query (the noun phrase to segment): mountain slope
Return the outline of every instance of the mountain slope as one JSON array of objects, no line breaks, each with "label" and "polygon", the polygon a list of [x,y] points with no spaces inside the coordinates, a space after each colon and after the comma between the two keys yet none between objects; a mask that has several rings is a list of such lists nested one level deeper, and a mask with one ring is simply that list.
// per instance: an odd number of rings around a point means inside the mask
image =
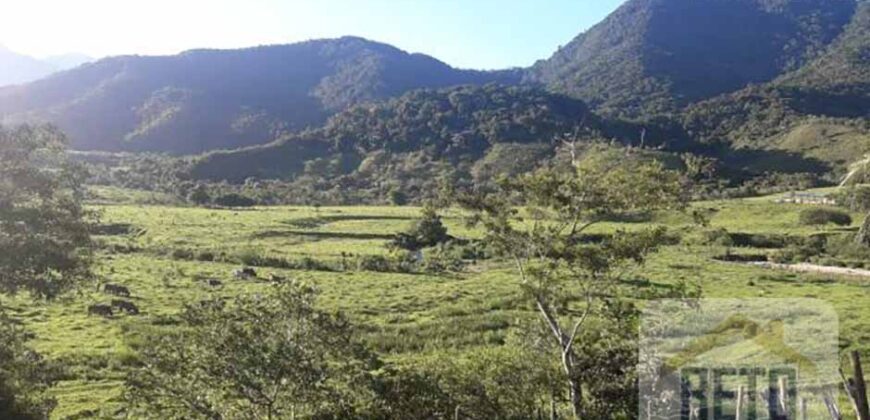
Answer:
[{"label": "mountain slope", "polygon": [[797,69],[820,52],[841,33],[854,13],[855,0],[630,0],[601,23],[579,36],[548,59],[535,63],[527,79],[548,85],[553,89],[585,100],[605,114],[634,117],[673,112],[691,103],[743,88],[748,84],[770,81],[786,71]]},{"label": "mountain slope", "polygon": [[799,69],[785,74],[771,82],[750,87],[690,106],[685,112],[685,126],[694,138],[710,143],[724,143],[737,148],[775,149],[798,153],[830,163],[842,168],[870,151],[870,2],[862,2],[845,31],[818,57]]},{"label": "mountain slope", "polygon": [[352,37],[338,39],[310,41],[296,44],[224,51],[196,50],[169,57],[144,57],[132,56],[108,58],[27,85],[0,89],[0,118],[6,122],[45,121],[57,124],[69,134],[74,149],[161,151],[175,153],[195,153],[214,149],[242,147],[271,141],[280,133],[320,125],[330,115],[357,103],[394,96],[416,88],[449,86],[458,84],[495,82],[512,83],[518,80],[518,72],[482,72],[458,70],[428,56],[408,53],[387,45]]},{"label": "mountain slope", "polygon": [[29,82],[46,76],[55,71],[55,67],[49,63],[24,55],[18,54],[0,46],[0,86],[4,86]]},{"label": "mountain slope", "polygon": [[[458,168],[484,158],[493,147],[499,145],[537,145],[552,150],[554,137],[569,132],[580,126],[591,129],[600,128],[600,122],[581,101],[528,88],[490,85],[481,87],[466,86],[437,90],[418,90],[382,103],[355,106],[332,117],[323,128],[291,136],[275,143],[238,150],[213,152],[198,159],[190,173],[194,179],[241,181],[249,177],[291,179],[298,176],[328,173],[328,179],[346,175],[356,179],[378,177],[388,180],[432,178],[424,169],[438,162]],[[528,155],[539,165],[538,155]]]}]

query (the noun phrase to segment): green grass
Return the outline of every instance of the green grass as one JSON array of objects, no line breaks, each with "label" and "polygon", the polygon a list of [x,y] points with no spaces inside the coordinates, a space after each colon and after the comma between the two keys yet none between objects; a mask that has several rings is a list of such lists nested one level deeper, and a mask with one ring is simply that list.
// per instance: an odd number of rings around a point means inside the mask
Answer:
[{"label": "green grass", "polygon": [[[98,253],[97,273],[106,281],[130,287],[134,301],[144,312],[139,316],[121,315],[109,320],[87,316],[86,308],[89,303],[111,300],[90,286],[57,302],[36,303],[23,296],[6,302],[35,334],[34,347],[68,366],[64,379],[53,391],[61,404],[55,412],[56,419],[90,410],[109,415],[119,407],[125,370],[136,360],[131,345],[141,345],[141,333],[181,310],[183,306],[216,295],[230,296],[262,290],[267,283],[233,279],[230,273],[237,266],[223,263],[173,260],[165,251],[178,249],[236,256],[246,252],[289,258],[308,256],[320,259],[339,259],[343,253],[366,255],[387,254],[387,236],[407,228],[419,214],[418,208],[402,207],[274,207],[239,210],[222,210],[136,204],[130,200],[120,200],[125,204],[108,204],[108,199],[93,207],[101,211],[101,223],[126,227],[98,240],[107,245],[125,245],[137,251],[129,253]],[[386,359],[409,364],[439,353],[468,351],[477,347],[500,346],[519,319],[535,315],[520,295],[511,269],[487,262],[458,275],[441,276],[361,272],[336,273],[259,268],[261,277],[272,273],[313,282],[322,290],[321,306],[346,312],[360,327],[361,334]],[[725,251],[716,247],[684,244],[662,248],[636,276],[651,279],[650,287],[684,280],[701,284],[705,297],[814,297],[831,303],[840,316],[841,347],[859,349],[870,357],[870,279],[841,278],[796,274],[716,261],[711,258]],[[769,198],[695,203],[698,208],[711,210],[711,227],[744,233],[806,235],[818,232],[818,228],[798,226],[797,218],[801,205],[776,204]],[[602,224],[593,230],[635,229],[653,223],[665,224],[691,237],[700,231],[685,214],[663,214],[646,223]],[[452,235],[466,237],[476,234],[466,229],[460,214],[452,211],[444,218]],[[224,281],[223,288],[209,288],[201,279],[216,277]],[[124,191],[102,191],[102,197],[124,197]],[[738,252],[765,252],[770,250],[743,249]],[[132,193],[129,197],[142,197],[144,193]]]}]

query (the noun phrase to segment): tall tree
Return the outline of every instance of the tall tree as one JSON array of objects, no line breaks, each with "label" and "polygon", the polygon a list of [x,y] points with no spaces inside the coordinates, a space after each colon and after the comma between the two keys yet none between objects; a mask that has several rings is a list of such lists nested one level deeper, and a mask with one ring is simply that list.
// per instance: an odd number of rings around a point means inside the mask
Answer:
[{"label": "tall tree", "polygon": [[[26,126],[13,129],[0,127],[0,294],[14,294],[20,291],[28,291],[35,298],[52,298],[88,277],[89,267],[88,249],[90,244],[88,215],[82,205],[84,172],[66,160],[64,151],[65,139],[61,133],[50,127],[34,127]],[[4,311],[0,301],[0,419],[36,419],[47,418],[55,403],[45,392],[52,381],[51,371],[40,355],[26,347],[27,334]]]},{"label": "tall tree", "polygon": [[89,265],[88,251],[90,244],[88,213],[82,206],[85,173],[80,167],[68,161],[64,152],[65,137],[54,128],[43,126],[25,126],[13,129],[0,127],[0,292],[7,293],[27,291],[39,298],[53,298],[87,276]]},{"label": "tall tree", "polygon": [[483,227],[485,243],[514,262],[521,289],[535,306],[553,344],[557,347],[572,410],[576,419],[584,416],[588,399],[583,397],[584,386],[595,380],[581,364],[579,350],[595,345],[595,334],[585,334],[592,318],[617,320],[624,309],[619,290],[622,268],[643,262],[645,257],[666,239],[665,230],[656,228],[629,232],[619,232],[599,243],[591,243],[583,237],[590,227],[602,221],[659,210],[684,207],[686,199],[683,177],[641,154],[606,149],[590,153],[566,170],[545,169],[512,181],[503,182],[499,191],[484,197],[464,196],[459,200],[473,212],[473,221]]}]

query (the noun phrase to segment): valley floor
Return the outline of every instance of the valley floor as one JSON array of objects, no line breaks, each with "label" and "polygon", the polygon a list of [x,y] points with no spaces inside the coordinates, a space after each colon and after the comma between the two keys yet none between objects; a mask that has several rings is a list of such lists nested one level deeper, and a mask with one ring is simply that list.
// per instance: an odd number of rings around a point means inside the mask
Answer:
[{"label": "valley floor", "polygon": [[[87,316],[87,305],[112,299],[92,287],[52,303],[35,303],[25,297],[4,303],[35,333],[34,347],[69,367],[64,379],[54,390],[59,402],[55,418],[91,413],[110,414],[119,407],[125,370],[137,360],[131,347],[141,343],[143,332],[165,323],[186,304],[195,303],[214,294],[229,296],[262,290],[269,282],[233,278],[231,272],[240,265],[207,261],[223,255],[244,258],[251,255],[336,261],[360,255],[388,254],[385,244],[392,234],[406,229],[419,214],[419,209],[408,207],[337,207],[333,208],[277,207],[231,210],[189,208],[128,203],[95,205],[101,212],[102,235],[97,268],[101,281],[127,286],[142,314],[138,316],[117,315],[110,319]],[[535,315],[520,297],[512,270],[492,263],[480,263],[458,274],[440,275],[380,273],[361,271],[335,272],[258,267],[260,278],[273,274],[312,282],[322,290],[321,306],[346,312],[360,327],[362,336],[387,359],[399,363],[414,363],[436,354],[451,353],[459,357],[470,349],[501,346],[520,319]],[[870,279],[829,273],[801,273],[717,261],[712,258],[725,252],[722,247],[694,244],[700,230],[684,214],[663,214],[646,223],[665,224],[688,239],[660,250],[636,276],[649,280],[636,282],[639,288],[657,288],[683,281],[700,284],[705,297],[802,297],[822,299],[835,307],[840,317],[840,348],[857,349],[870,357]],[[774,203],[772,198],[695,203],[712,214],[711,227],[740,233],[806,235],[817,233],[819,229],[797,226],[800,205]],[[459,212],[451,212],[444,217],[452,236],[473,237],[475,232],[466,228]],[[642,223],[602,224],[598,231],[637,228]],[[743,248],[731,251],[741,253],[764,253],[772,250]],[[210,288],[205,280],[215,278],[224,285]]]}]

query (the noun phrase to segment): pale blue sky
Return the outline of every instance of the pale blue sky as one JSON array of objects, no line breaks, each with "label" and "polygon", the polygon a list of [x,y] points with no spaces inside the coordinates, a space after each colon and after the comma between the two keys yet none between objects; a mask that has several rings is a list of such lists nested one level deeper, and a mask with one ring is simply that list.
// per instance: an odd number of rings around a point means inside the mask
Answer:
[{"label": "pale blue sky", "polygon": [[0,43],[15,51],[36,56],[73,52],[79,52],[99,57],[122,54],[172,54],[191,48],[235,48],[255,45],[296,42],[308,39],[355,35],[392,44],[409,51],[426,53],[457,67],[488,69],[530,65],[537,59],[544,58],[617,8],[623,0],[148,0],[2,0],[0,4]]}]

